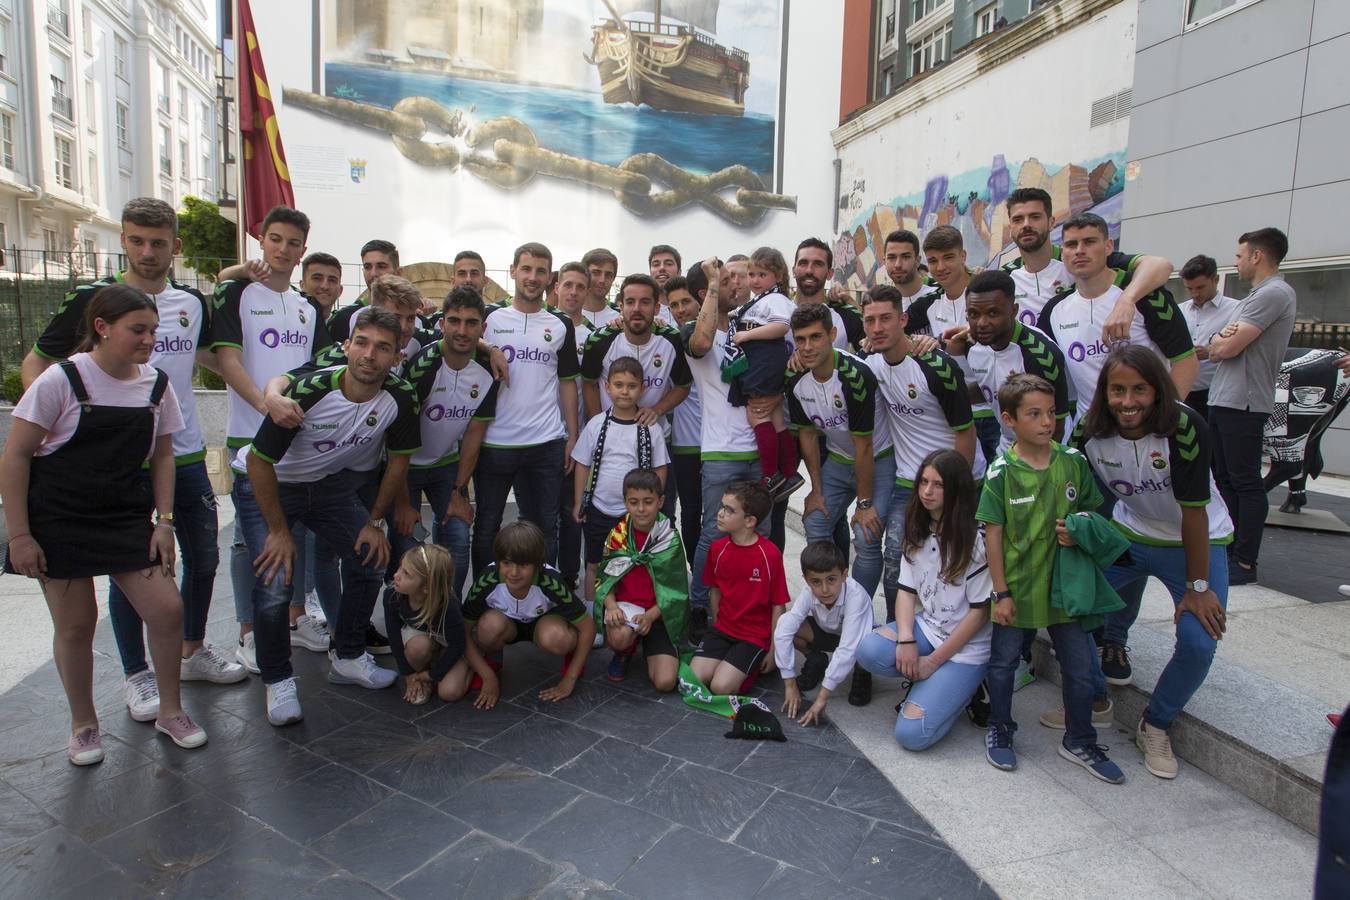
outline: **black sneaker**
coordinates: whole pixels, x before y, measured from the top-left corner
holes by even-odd
[[[1124,686],[1132,683],[1132,670],[1128,656],[1128,648],[1120,644],[1108,642],[1104,642],[1101,648],[1101,666],[1106,682],[1113,685]]]
[[[1228,582],[1230,587],[1257,583],[1258,579],[1255,565],[1248,568],[1241,565],[1235,557],[1229,559],[1228,572]]]
[[[819,685],[828,666],[829,658],[824,651],[813,651],[807,654],[801,671],[798,675],[796,681],[798,689],[803,692],[810,691]]]
[[[781,482],[778,488],[771,492],[774,504],[776,504],[783,501],[799,488],[804,485],[805,480],[800,474],[794,473],[784,479],[780,475]]]
[[[368,624],[366,631],[366,648],[367,652],[373,655],[386,655],[392,652],[388,640],[378,632],[372,624]]]
[[[873,684],[871,673],[856,665],[853,670],[852,681],[847,699],[850,705],[857,706],[865,706],[871,701]]]
[[[990,713],[990,699],[986,682],[982,681],[975,691],[967,705],[966,711],[972,723],[981,728],[987,727]]]
[[[1306,491],[1297,491],[1289,490],[1285,501],[1279,508],[1279,512],[1289,514],[1299,514],[1307,502]]]
[[[760,481],[761,486],[776,500],[776,495],[786,481],[783,475],[776,473],[775,474],[763,476]]]

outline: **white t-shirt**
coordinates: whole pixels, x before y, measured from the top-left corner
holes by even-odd
[[[982,527],[972,552],[972,558],[962,578],[955,584],[949,584],[940,578],[942,563],[937,537],[933,536],[920,548],[915,551],[913,561],[902,554],[898,590],[915,594],[918,599],[917,623],[930,643],[936,648],[946,641],[973,608],[989,608],[993,584],[987,566],[984,532]],[[948,661],[978,666],[987,663],[990,657],[992,622],[987,619],[982,627]]]
[[[797,677],[793,640],[798,630],[808,617],[814,618],[822,631],[840,636],[838,648],[833,652],[822,682],[823,687],[833,692],[852,670],[858,645],[874,626],[872,598],[862,586],[850,577],[845,580],[840,597],[828,608],[816,598],[809,585],[803,587],[779,619],[774,632],[775,661],[783,678]]]
[[[701,460],[750,460],[759,459],[754,433],[748,423],[745,408],[732,406],[728,399],[729,385],[722,380],[721,369],[727,332],[717,331],[714,336],[712,348],[700,358],[687,352],[688,363],[699,391],[702,404],[701,427]],[[688,352],[688,338],[692,331],[692,325],[686,325],[684,333]]]
[[[671,412],[671,441],[676,453],[683,451],[697,452],[701,442],[701,428],[702,408],[700,392],[696,381],[691,383],[689,395]]]
[[[738,320],[738,331],[767,324],[790,324],[790,318],[796,307],[792,300],[775,289],[754,298],[745,306],[736,313]]]
[[[34,454],[39,457],[49,455],[67,443],[76,431],[81,411],[67,376],[58,363],[49,367],[35,380],[14,408],[14,416],[39,426],[48,432]],[[90,404],[98,406],[147,407],[159,372],[148,364],[141,364],[137,375],[125,381],[114,378],[102,370],[88,353],[76,353],[69,358],[75,365],[88,395]],[[184,421],[171,380],[155,410],[155,437],[177,433],[184,428]],[[146,459],[153,454],[154,444],[152,440]]]
[[[488,425],[484,445],[499,448],[521,448],[541,445],[567,436],[559,404],[559,381],[577,378],[579,371],[574,333],[570,319],[551,310],[526,313],[508,305],[490,310],[486,320],[484,337],[490,343],[500,346],[507,359],[509,383],[499,389],[496,418]]]
[[[626,512],[622,486],[624,478],[628,472],[639,466],[638,444],[640,427],[634,422],[611,418],[606,431],[598,475],[592,473],[595,481],[591,499],[595,507],[608,516],[621,516]],[[594,462],[594,453],[601,429],[609,413],[600,413],[590,419],[581,431],[572,453],[572,459],[581,465],[592,467]],[[660,429],[654,426],[647,429],[651,448],[651,467],[655,469],[670,464],[669,455]]]

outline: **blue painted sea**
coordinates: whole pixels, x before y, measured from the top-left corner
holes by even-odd
[[[744,116],[703,115],[605,103],[601,94],[564,88],[518,85],[439,74],[389,70],[341,63],[325,64],[325,93],[389,108],[407,96],[426,96],[454,109],[474,110],[470,118],[477,123],[499,116],[513,116],[529,124],[542,147],[615,166],[635,153],[653,152],[690,171],[706,174],[736,163],[756,170],[770,187],[773,183],[775,119],[748,113]]]

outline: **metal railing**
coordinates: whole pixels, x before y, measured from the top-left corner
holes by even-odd
[[[72,98],[66,95],[58,93],[53,93],[51,99],[53,113],[73,122],[73,102]]]

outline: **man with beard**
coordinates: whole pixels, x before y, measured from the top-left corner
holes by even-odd
[[[121,242],[128,264],[127,271],[72,290],[22,363],[21,376],[25,389],[48,367],[77,351],[86,308],[100,287],[123,281],[153,298],[160,317],[149,363],[165,372],[179,400],[185,428],[174,434],[175,480],[173,526],[181,547],[183,572],[180,589],[183,603],[182,679],[229,683],[246,678],[245,670],[203,642],[218,561],[216,500],[206,471],[204,443],[192,383],[195,363],[216,371],[215,356],[204,348],[210,343],[209,314],[204,296],[191,288],[173,282],[168,276],[174,257],[181,247],[176,214],[168,204],[154,198],[135,198],[123,207]],[[142,621],[118,586],[110,585],[109,612],[124,671],[126,701],[133,718],[146,722],[158,716],[159,698],[155,677],[146,663]]]
[[[827,244],[818,238],[810,237],[798,244],[793,267],[793,275],[796,286],[796,301],[799,306],[813,304],[824,304],[830,309],[835,335],[832,343],[836,348],[846,350],[851,347],[858,352],[865,337],[861,315],[852,305],[827,298],[826,285],[833,268],[833,253]]]
[[[916,298],[928,285],[924,274],[920,240],[911,230],[898,229],[885,236],[883,261],[888,277],[901,294],[903,307],[906,311]]]

